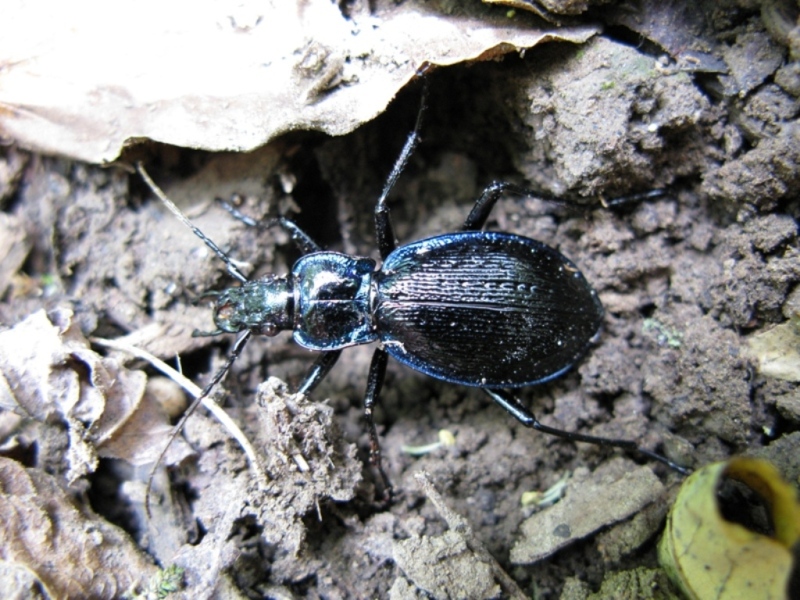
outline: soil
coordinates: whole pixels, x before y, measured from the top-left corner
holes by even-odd
[[[121,164],[103,168],[31,153],[10,145],[0,149],[0,239],[12,240],[0,266],[0,320],[7,334],[20,327],[13,349],[25,357],[41,351],[52,322],[53,369],[39,375],[29,399],[15,386],[7,402],[25,406],[26,419],[1,413],[3,489],[28,477],[29,508],[45,521],[67,511],[76,524],[72,542],[40,541],[53,563],[67,564],[93,550],[99,557],[71,589],[55,574],[15,582],[18,590],[63,596],[151,596],[174,583],[176,597],[417,598],[585,597],[613,572],[656,567],[655,539],[681,475],[631,453],[556,439],[524,428],[481,391],[434,380],[391,361],[376,416],[385,469],[395,489],[391,503],[381,503],[381,482],[370,465],[361,409],[373,347],[350,348],[310,398],[291,394],[316,357],[284,335],[253,338],[214,395],[255,446],[265,480],[259,484],[236,442],[201,408],[192,416],[155,479],[150,519],[142,503],[149,469],[169,430],[164,404],[177,394],[147,363],[89,342],[89,338],[124,338],[176,366],[202,387],[223,364],[234,336],[192,337],[192,330],[213,330],[207,292],[236,284],[219,259],[173,217],[128,166],[139,160],[200,230],[239,262],[250,277],[287,272],[299,254],[281,229],[246,227],[213,200],[236,198],[238,210],[258,220],[288,215],[323,247],[377,259],[373,206],[417,115],[421,88],[411,86],[378,119],[342,138],[294,132],[250,154],[211,154],[151,144],[134,146]],[[800,278],[797,229],[800,149],[798,53],[749,2],[727,2],[725,8],[694,7],[703,20],[641,21],[613,9],[590,16],[607,22],[607,32],[584,45],[546,44],[520,57],[433,71],[420,145],[389,198],[397,236],[401,243],[458,229],[481,191],[492,180],[510,180],[567,203],[509,196],[496,205],[487,227],[543,240],[576,262],[607,308],[603,332],[577,367],[552,383],[517,392],[546,425],[589,434],[633,440],[691,468],[741,453],[767,453],[796,483],[800,393],[796,383],[763,376],[748,349],[748,337],[797,316]],[[583,482],[617,482],[634,472],[626,498],[642,498],[622,514],[608,510],[610,500],[585,483],[593,526],[534,560],[526,549],[526,518],[545,509],[521,504],[521,495],[567,480],[566,495],[580,498]],[[120,430],[95,425],[111,411],[112,387],[127,401],[139,427],[119,445]],[[41,397],[67,374],[80,413],[47,409]],[[415,456],[403,448],[434,443],[440,430],[452,431],[456,444]],[[604,200],[659,188],[663,196],[608,208]],[[36,504],[37,490],[59,497]],[[100,388],[102,398],[90,398],[84,387]],[[86,530],[103,531],[93,547]],[[169,582],[169,567],[184,569]]]

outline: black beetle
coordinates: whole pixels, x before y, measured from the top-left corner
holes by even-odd
[[[460,232],[443,234],[397,247],[386,199],[418,142],[425,101],[424,96],[415,127],[388,177],[375,209],[376,230],[382,268],[372,259],[323,250],[293,222],[282,217],[268,223],[285,228],[303,253],[288,275],[250,281],[224,252],[194,226],[166,196],[158,194],[167,207],[224,261],[230,273],[243,285],[206,295],[215,297],[214,319],[217,330],[194,334],[212,336],[227,333],[241,333],[227,363],[204,390],[204,395],[220,381],[252,333],[272,336],[283,330],[291,330],[296,343],[322,353],[297,391],[308,395],[336,363],[344,347],[379,341],[370,368],[364,405],[371,445],[371,462],[379,469],[388,493],[390,486],[381,466],[380,449],[372,413],[382,385],[389,354],[412,368],[448,382],[478,387],[526,426],[571,440],[612,446],[637,451],[684,474],[689,470],[628,440],[611,439],[563,431],[543,425],[508,389],[538,384],[560,376],[576,364],[600,330],[605,313],[595,291],[573,263],[556,250],[536,240],[508,233],[481,231],[496,201],[506,192],[564,202],[501,181],[490,184],[475,203]],[[227,204],[225,209],[249,225],[259,225]],[[626,201],[658,196],[661,190],[625,197]],[[140,167],[143,177],[158,191]]]

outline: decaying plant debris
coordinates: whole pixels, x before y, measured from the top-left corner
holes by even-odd
[[[452,386],[391,364],[378,413],[384,457],[398,496],[388,508],[375,502],[375,474],[364,465],[368,446],[359,419],[371,348],[351,348],[310,400],[290,394],[314,358],[285,337],[253,340],[215,395],[255,447],[264,476],[260,484],[236,441],[202,410],[192,417],[155,480],[152,521],[144,518],[144,488],[149,465],[184,398],[141,359],[92,345],[89,338],[120,338],[170,362],[201,386],[222,363],[232,340],[190,337],[193,329],[210,330],[210,310],[197,296],[233,283],[218,260],[162,207],[126,166],[139,159],[194,222],[254,275],[286,271],[297,256],[288,237],[277,230],[246,228],[213,201],[239,194],[239,209],[254,217],[290,214],[324,247],[375,257],[373,204],[416,116],[420,88],[410,85],[381,114],[347,135],[329,138],[307,123],[248,153],[213,153],[145,142],[127,148],[117,164],[104,167],[38,154],[10,142],[0,150],[0,382],[0,571],[5,589],[44,590],[54,596],[146,596],[177,587],[187,597],[344,598],[498,597],[526,596],[581,598],[596,590],[613,598],[622,585],[657,598],[667,584],[656,569],[655,543],[677,475],[616,452],[556,440],[524,429],[478,391]],[[590,434],[634,438],[684,464],[699,465],[746,451],[771,458],[794,483],[800,474],[800,393],[796,379],[761,373],[749,340],[776,326],[789,327],[800,311],[800,260],[797,233],[800,149],[800,76],[796,5],[789,3],[695,3],[690,7],[645,0],[638,6],[571,2],[544,27],[574,27],[603,32],[574,41],[542,44],[501,58],[433,69],[422,144],[390,200],[399,240],[404,242],[458,228],[484,185],[495,179],[518,180],[543,191],[586,201],[587,210],[568,210],[531,199],[505,198],[488,226],[540,239],[572,258],[597,289],[607,310],[604,334],[576,371],[548,385],[519,392],[545,423]],[[380,26],[384,17],[422,10],[427,18],[460,19],[462,2],[339,2],[339,19]],[[619,210],[604,209],[599,200],[657,187],[669,190],[665,197]],[[521,505],[521,496],[567,481],[560,506]],[[402,452],[402,446],[431,443],[443,427],[454,433],[456,443],[416,458]],[[476,8],[468,18],[537,19],[496,6]],[[612,511],[596,498],[605,484],[607,498],[635,498],[631,510]],[[343,79],[322,94],[333,102],[357,83]],[[553,525],[552,535],[542,536],[535,523]],[[427,471],[425,490],[414,476]]]

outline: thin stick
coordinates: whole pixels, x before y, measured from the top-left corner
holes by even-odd
[[[451,509],[433,484],[430,473],[424,471],[416,472],[414,476],[426,495],[446,522],[450,530],[458,534],[477,559],[489,566],[496,580],[503,590],[503,596],[517,600],[524,600],[528,597],[520,589],[517,584],[504,570],[474,533],[468,521],[462,516]]]

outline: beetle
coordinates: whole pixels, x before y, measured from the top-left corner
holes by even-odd
[[[335,365],[344,348],[378,341],[369,370],[364,401],[364,413],[370,441],[370,460],[380,473],[387,496],[392,488],[383,470],[373,410],[382,386],[389,356],[418,371],[447,382],[480,388],[524,426],[570,440],[617,447],[643,454],[684,474],[690,471],[659,454],[638,446],[634,441],[597,437],[544,426],[512,393],[512,389],[541,384],[557,378],[576,365],[600,332],[605,312],[597,294],[575,264],[557,250],[537,240],[509,233],[482,230],[494,206],[506,192],[564,202],[505,182],[493,182],[481,193],[460,230],[397,246],[387,198],[418,143],[426,102],[424,93],[416,123],[384,185],[374,215],[381,267],[372,259],[323,250],[294,222],[282,216],[266,223],[286,230],[302,254],[287,275],[251,280],[244,275],[229,256],[192,223],[154,184],[141,167],[139,171],[164,204],[225,263],[229,272],[242,285],[204,294],[214,298],[213,318],[217,329],[193,335],[240,334],[224,367],[212,379],[202,396],[221,380],[252,334],[272,336],[288,329],[298,345],[321,353],[297,390],[309,395]],[[620,199],[632,201],[663,195],[661,189]],[[223,203],[232,216],[250,225],[260,224]],[[178,431],[199,398],[176,427]]]

